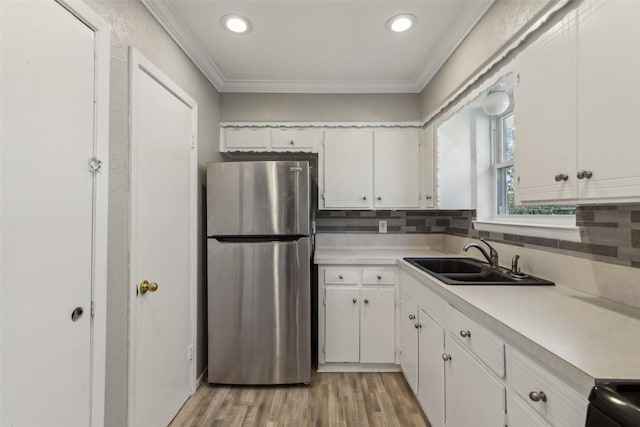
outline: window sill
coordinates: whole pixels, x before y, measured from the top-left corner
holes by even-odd
[[[546,238],[577,242],[581,242],[581,235],[582,227],[562,225],[540,224],[520,223],[514,222],[488,221],[473,221],[474,229],[481,231],[496,232],[525,236]]]

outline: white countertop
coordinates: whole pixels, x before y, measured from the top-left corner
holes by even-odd
[[[501,335],[506,342],[517,347],[566,376],[586,395],[596,380],[615,379],[640,379],[640,310],[561,286],[548,287],[542,286],[455,286],[447,285],[403,261],[403,257],[433,257],[459,255],[444,251],[425,248],[391,248],[387,249],[349,248],[332,249],[321,248],[316,251],[315,264],[396,264],[416,277],[425,285],[471,317],[480,321]]]

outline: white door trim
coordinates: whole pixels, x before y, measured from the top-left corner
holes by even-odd
[[[106,364],[106,331],[107,271],[108,197],[109,163],[109,126],[110,42],[111,26],[81,0],[55,0],[93,31],[95,36],[94,142],[94,154],[103,164],[95,176],[93,189],[92,290],[91,355],[91,427],[104,427]]]
[[[136,75],[137,71],[142,71],[163,86],[192,110],[192,146],[190,170],[191,197],[190,210],[190,294],[191,342],[193,343],[194,353],[190,375],[191,393],[195,391],[197,379],[196,364],[196,355],[198,354],[196,334],[197,327],[196,308],[197,282],[197,140],[197,127],[198,107],[196,102],[164,73],[134,48],[130,47],[130,100],[129,105],[130,129],[130,183],[133,179],[136,162],[136,146],[137,142],[133,131],[134,109],[133,101],[138,92],[139,85]],[[136,340],[135,328],[136,322],[136,312],[135,308],[137,283],[135,281],[138,276],[137,271],[138,261],[135,256],[137,237],[133,222],[136,214],[134,201],[138,196],[136,187],[130,184],[130,212],[129,218],[130,236],[130,266],[129,279],[130,285],[129,308],[129,388],[128,411],[128,425],[133,427],[134,411],[136,401],[134,352]]]

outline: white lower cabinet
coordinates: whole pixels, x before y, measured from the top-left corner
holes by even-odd
[[[366,364],[394,364],[396,356],[396,303],[395,268],[391,267],[328,266],[319,268],[319,290],[320,296],[319,319],[320,369],[326,368],[326,364],[335,363],[354,363],[353,369],[366,368]]]
[[[400,350],[401,348],[400,362],[402,370],[407,381],[414,394],[418,395],[418,335],[416,327],[418,315],[418,305],[405,292],[401,292],[400,303],[400,325],[399,329],[400,337]]]
[[[327,288],[325,296],[325,358],[327,362],[358,362],[360,357],[359,340],[360,318],[359,289],[349,288]]]
[[[442,297],[430,289],[428,283],[432,279],[415,277],[399,269],[400,305],[400,363],[407,382],[415,394],[432,427],[504,426],[523,427],[584,427],[588,401],[560,377],[544,368],[542,364],[505,345],[504,338],[451,305]]]
[[[446,410],[445,417],[447,426],[456,427],[481,426],[505,426],[505,403],[506,397],[504,384],[482,365],[466,350],[447,334],[445,342],[445,355],[448,360],[445,363],[445,394]]]
[[[418,400],[424,411],[429,414],[429,420],[432,427],[443,426],[445,421],[445,372],[443,368],[443,361],[444,331],[436,322],[421,309],[419,309],[418,324],[418,351],[419,357],[418,380],[419,387],[418,396]]]

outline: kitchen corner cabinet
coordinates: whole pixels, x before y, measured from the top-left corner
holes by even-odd
[[[394,364],[396,349],[395,336],[396,305],[395,268],[379,266],[339,266],[319,267],[319,362],[322,367],[332,363],[349,364],[366,370],[366,364]]]
[[[636,47],[640,34],[637,18],[640,14],[640,1],[586,0],[559,23],[523,52],[517,60],[519,79],[514,92],[517,147],[515,155],[516,183],[516,196],[521,202],[529,203],[574,201],[580,203],[640,201],[640,170],[637,166],[637,160],[640,156],[640,104],[636,101],[640,96],[640,87],[637,83],[637,77],[640,73],[640,56]]]
[[[433,170],[433,165],[424,165],[427,154],[421,155],[420,131],[416,129],[406,129],[338,129],[325,131],[322,163],[323,167],[323,188],[321,194],[320,207],[327,209],[414,209],[425,207],[426,202],[421,199],[422,190],[421,169]]]

